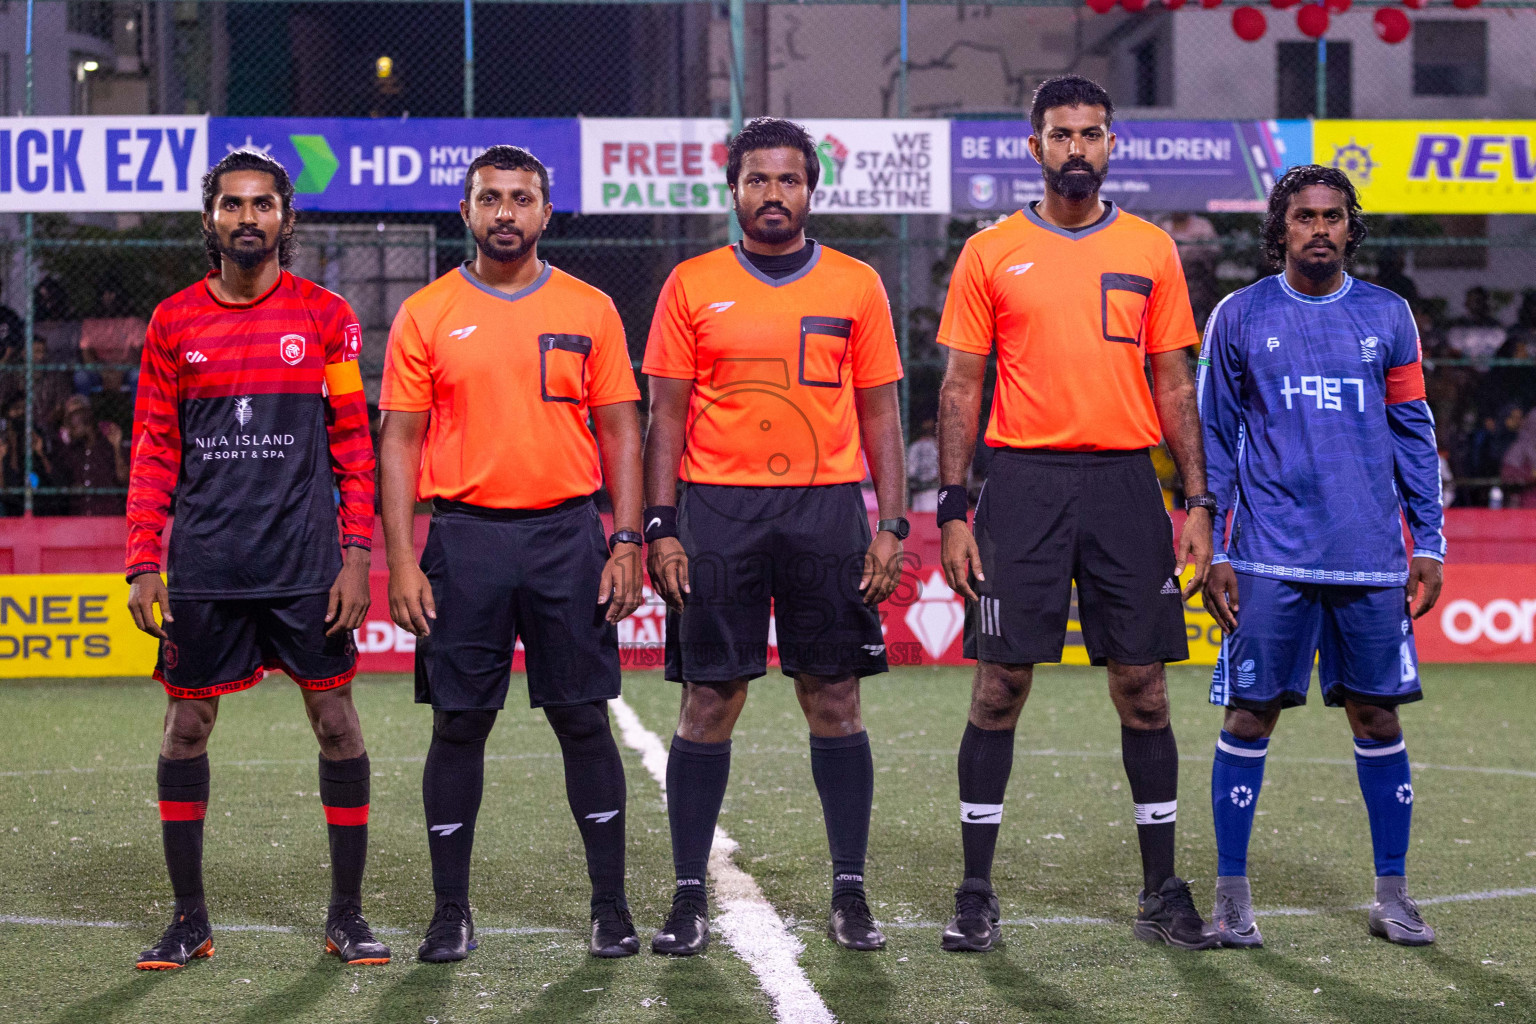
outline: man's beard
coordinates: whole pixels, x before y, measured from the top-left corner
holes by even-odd
[[[1070,201],[1084,201],[1096,195],[1106,176],[1107,170],[1098,170],[1085,160],[1075,158],[1068,161],[1058,169],[1044,168],[1044,176],[1050,190]],[[1070,173],[1081,170],[1087,173]]]
[[[496,262],[513,263],[523,258],[538,242],[542,235],[542,230],[536,231],[530,236],[514,228],[516,243],[510,247],[504,244],[498,245],[493,243],[494,227],[482,235],[476,233],[475,238],[478,251],[487,258]]]
[[[781,204],[769,204],[760,207],[750,215],[737,206],[737,219],[745,236],[760,244],[769,245],[780,245],[793,239],[802,231],[808,217],[809,209],[805,210],[797,217]],[[772,228],[760,226],[757,222],[757,218],[768,209],[777,209],[784,212],[785,222],[784,227]]]
[[[230,242],[227,246],[216,232],[205,230],[205,240],[216,248],[221,257],[229,260],[244,271],[252,270],[269,258],[281,242],[275,240],[273,244],[256,249],[241,248],[235,244],[238,239],[244,237],[259,237],[264,241],[266,236],[261,232],[242,229],[231,235]]]
[[[1335,258],[1327,259],[1318,259],[1308,254],[1294,261],[1297,271],[1309,280],[1318,283],[1327,281],[1338,274],[1343,269],[1343,259],[1335,253]]]

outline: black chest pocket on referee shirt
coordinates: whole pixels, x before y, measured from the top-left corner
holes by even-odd
[[[1103,336],[1107,341],[1137,345],[1139,341],[1144,314],[1152,292],[1153,282],[1150,278],[1134,274],[1116,273],[1103,273],[1101,277],[1101,311]]]
[[[592,339],[586,336],[565,334],[543,334],[539,336],[541,395],[543,401],[579,404],[583,400],[585,363],[591,352]]]
[[[805,386],[837,388],[842,386],[842,366],[847,356],[853,324],[852,319],[821,316],[806,316],[800,320],[799,383]]]

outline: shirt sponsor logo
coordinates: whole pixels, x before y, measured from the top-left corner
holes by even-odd
[[[236,399],[235,406],[235,417],[239,426],[243,427],[252,420],[251,397],[241,397]]]
[[[302,362],[305,356],[306,340],[303,335],[295,334],[282,335],[279,341],[279,353],[285,363],[295,366]]]
[[[1027,262],[1013,265],[1007,268],[1005,272],[1016,277],[1021,276],[1034,266],[1034,262]]]
[[[1280,344],[1280,341],[1278,337],[1271,336],[1267,338],[1266,347],[1271,352],[1277,350]]]
[[[193,351],[188,353],[186,358],[189,363],[200,363],[207,362],[207,356],[199,351]]]
[[[735,304],[734,300],[710,303],[707,308],[713,312],[720,313],[726,311]]]
[[[450,337],[461,340],[466,339],[477,329],[478,325],[471,325],[448,332]]]

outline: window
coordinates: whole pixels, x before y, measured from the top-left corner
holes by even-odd
[[[113,26],[113,3],[94,0],[72,0],[67,5],[67,27],[69,31],[91,36],[108,41],[112,40]]]
[[[1141,43],[1131,51],[1134,64],[1134,92],[1136,105],[1146,107],[1159,105],[1158,84],[1158,40],[1154,38]]]
[[[1317,89],[1318,67],[1318,44],[1313,42],[1279,42],[1277,46],[1277,116],[1281,118],[1307,118],[1319,116]],[[1350,42],[1327,42],[1326,47],[1326,118],[1348,118],[1352,116],[1352,51]]]
[[[1420,96],[1483,96],[1487,94],[1487,22],[1483,20],[1416,20],[1413,33],[1413,94]]]

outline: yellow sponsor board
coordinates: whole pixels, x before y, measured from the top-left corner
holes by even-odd
[[[158,641],[136,629],[127,607],[128,583],[116,574],[48,574],[40,575],[0,575],[0,678],[148,675],[155,665]]]
[[[1358,189],[1366,213],[1536,213],[1536,120],[1458,120],[1432,121],[1318,120],[1313,125],[1313,160],[1346,171]]]

